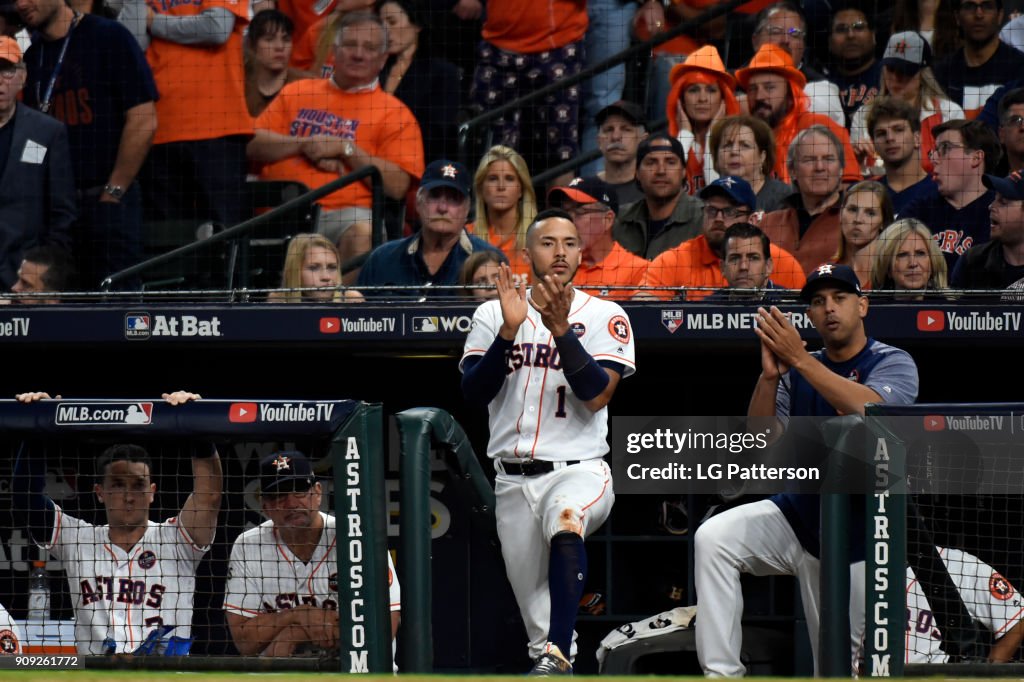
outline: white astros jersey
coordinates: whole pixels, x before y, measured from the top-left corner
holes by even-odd
[[[0,604],[0,655],[12,655],[22,653],[24,638],[20,628],[10,616],[8,611]]]
[[[304,605],[310,605],[333,610],[338,609],[335,517],[319,512],[324,521],[324,531],[310,561],[305,563],[294,555],[287,545],[280,541],[272,521],[268,521],[239,535],[234,542],[231,553],[228,578],[223,608],[227,611],[246,618]],[[388,557],[388,574],[390,594],[390,611],[400,610],[400,586],[389,552]]]
[[[148,528],[139,542],[127,552],[109,541],[109,526],[96,526],[66,514],[57,505],[53,534],[49,544],[43,547],[55,558],[61,561],[66,572],[75,613],[75,633],[79,655],[96,655],[104,653],[104,641],[113,641],[117,653],[133,653],[153,629],[162,626],[175,626],[168,636],[190,638],[196,566],[210,547],[198,547],[173,517],[162,523],[148,522]]]
[[[977,557],[957,549],[940,548],[939,553],[967,610],[973,618],[981,622],[998,640],[1024,616],[1021,596],[1007,579]],[[948,657],[940,648],[942,640],[929,603],[912,569],[908,566],[906,596],[907,610],[906,663],[944,663]]]
[[[492,458],[518,458],[554,461],[582,460],[600,457],[607,453],[607,406],[594,414],[573,393],[562,371],[560,360],[551,332],[543,326],[541,314],[529,303],[527,318],[518,330],[511,353],[506,358],[506,379],[496,397],[489,405],[490,438],[487,455]],[[629,318],[618,304],[595,297],[575,288],[568,320],[585,350],[599,363],[604,360],[620,363],[624,368],[623,378],[635,372],[634,341]],[[463,358],[484,355],[496,337],[503,321],[499,300],[482,303],[474,314],[472,328],[467,337]]]

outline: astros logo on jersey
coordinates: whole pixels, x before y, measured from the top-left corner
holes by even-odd
[[[629,342],[630,336],[630,331],[629,324],[626,318],[620,315],[616,315],[609,320],[608,327],[609,332],[614,339],[624,344]]]
[[[1003,601],[1008,600],[1014,596],[1014,589],[1007,579],[1003,577],[1000,573],[994,572],[990,578],[989,585],[990,592],[994,598]]]
[[[8,629],[0,630],[0,653],[7,655],[18,653],[19,645],[18,638],[12,630]]]

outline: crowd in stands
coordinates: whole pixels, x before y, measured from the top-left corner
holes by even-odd
[[[45,293],[42,278],[29,288],[30,253],[64,251],[46,259],[49,285],[96,291],[106,276],[144,260],[148,243],[176,220],[230,227],[252,217],[246,181],[283,182],[312,190],[365,167],[376,168],[385,199],[385,228],[375,234],[370,177],[321,197],[311,223],[292,230],[276,301],[357,300],[434,285],[437,294],[461,295],[447,287],[492,281],[475,253],[494,249],[508,261],[519,283],[531,284],[531,268],[523,254],[525,231],[539,210],[552,205],[573,214],[585,248],[577,282],[609,296],[700,299],[728,284],[725,230],[745,222],[765,234],[767,275],[756,287],[799,288],[805,275],[824,261],[851,265],[865,287],[889,289],[920,281],[930,287],[1006,289],[1024,278],[1024,198],[1017,173],[1024,168],[1024,81],[1019,77],[1024,29],[1001,0],[898,0],[891,8],[866,0],[833,4],[750,1],[726,17],[699,21],[716,2],[646,2],[346,0],[306,3],[289,0],[81,3],[58,0],[17,0],[4,11],[0,53],[0,288]],[[622,64],[522,104],[518,99],[594,66],[638,40],[674,33],[653,50],[640,88],[628,88]],[[460,148],[459,125],[485,111],[496,115]],[[920,243],[923,227],[944,257],[943,273]],[[143,282],[138,275],[117,280],[114,287],[136,290]],[[530,175],[557,167],[543,188]],[[903,275],[907,259],[918,264],[913,276]]]

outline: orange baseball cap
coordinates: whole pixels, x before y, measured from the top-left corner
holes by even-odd
[[[5,60],[16,64],[22,62],[22,52],[16,40],[7,36],[0,36],[0,60]]]

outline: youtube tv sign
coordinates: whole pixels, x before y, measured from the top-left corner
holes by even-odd
[[[942,415],[928,415],[923,418],[923,427],[925,431],[943,431],[946,427],[946,418]]]
[[[939,332],[945,330],[945,316],[942,311],[934,310],[922,310],[917,312],[917,330],[924,332]]]

